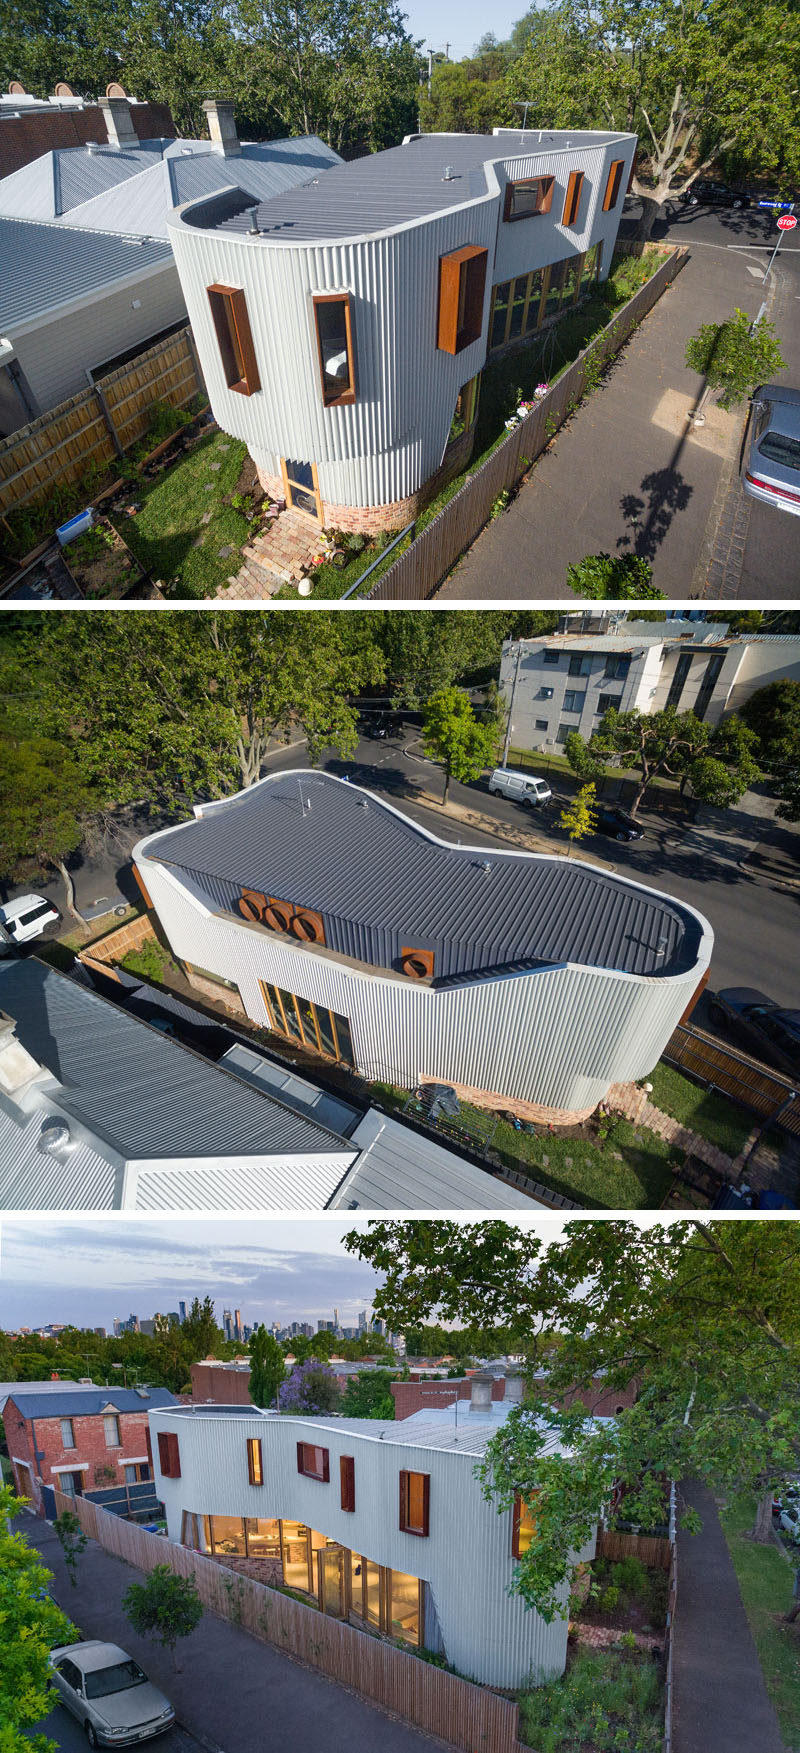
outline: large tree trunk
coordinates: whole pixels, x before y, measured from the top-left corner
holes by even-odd
[[[637,241],[646,241],[650,239],[655,221],[661,214],[664,202],[649,195],[644,195],[640,197],[642,204],[642,213],[637,227],[636,236]]]
[[[771,1491],[758,1501],[752,1537],[757,1542],[767,1544],[772,1540],[772,1496]]]
[[[75,891],[72,879],[64,863],[57,859],[52,860],[54,867],[58,869],[65,886],[67,910],[81,927],[85,927],[86,921],[78,910],[75,901]]]
[[[629,813],[633,820],[638,819],[638,813],[644,798],[647,787],[647,781],[643,780],[639,785],[633,800],[629,807]]]

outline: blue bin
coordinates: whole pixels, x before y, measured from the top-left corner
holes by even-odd
[[[61,547],[85,533],[92,527],[94,512],[92,507],[89,507],[74,516],[56,530],[56,535]]]

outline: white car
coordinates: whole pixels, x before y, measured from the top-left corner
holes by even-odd
[[[41,936],[47,926],[60,920],[61,914],[52,902],[34,893],[17,897],[0,907],[0,922],[15,944],[27,942]]]
[[[779,1528],[787,1539],[793,1543],[800,1543],[800,1508],[790,1503],[783,1506],[779,1514]]]
[[[95,1640],[54,1647],[49,1658],[52,1679],[60,1700],[83,1727],[90,1747],[131,1746],[166,1732],[175,1722],[175,1713],[167,1698],[148,1679],[137,1663],[120,1646]]]
[[[551,800],[552,794],[550,787],[544,779],[523,770],[510,770],[502,767],[494,770],[489,778],[488,787],[490,794],[495,795],[500,794],[530,807],[540,807]]]

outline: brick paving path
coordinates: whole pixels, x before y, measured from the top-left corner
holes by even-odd
[[[750,1144],[750,1140],[746,1141],[740,1156],[734,1159],[710,1142],[682,1125],[679,1121],[661,1111],[649,1100],[646,1092],[635,1084],[612,1085],[605,1099],[607,1107],[706,1163],[727,1179],[735,1178]]]
[[[243,563],[238,573],[217,589],[216,596],[226,600],[263,600],[270,597],[286,583],[298,580],[307,571],[312,557],[319,547],[322,532],[310,519],[289,509],[285,509],[247,544],[242,551]]]
[[[597,1626],[576,1621],[570,1625],[570,1631],[580,1645],[596,1649],[608,1648],[619,1642],[625,1628],[616,1627]],[[664,1650],[664,1634],[654,1634],[635,1631],[625,1634],[634,1636],[636,1647],[645,1650]]]
[[[707,571],[705,587],[701,594],[710,599],[734,599],[738,597],[741,581],[752,501],[742,492],[738,474],[735,473],[724,497]]]

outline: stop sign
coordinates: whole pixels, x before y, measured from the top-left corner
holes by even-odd
[[[797,218],[792,215],[783,215],[777,219],[778,228],[782,230],[787,231],[794,229],[797,224]]]

